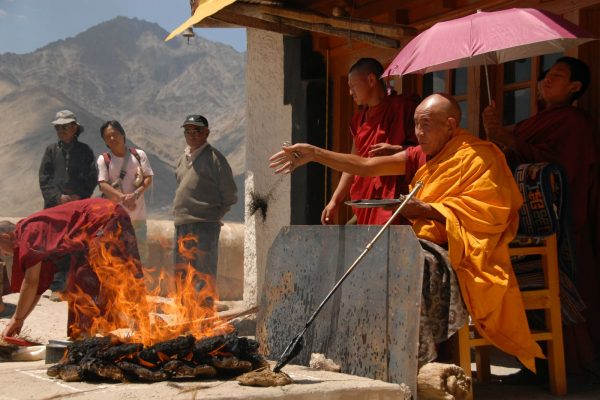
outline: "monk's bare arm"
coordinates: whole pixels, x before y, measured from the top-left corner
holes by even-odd
[[[353,180],[353,175],[349,173],[343,172],[337,187],[333,195],[332,196],[332,200],[339,202],[343,201],[349,193]],[[350,154],[356,155],[357,153],[354,143]]]
[[[26,269],[24,279],[22,283],[20,293],[15,312],[13,316],[4,330],[3,335],[6,336],[13,336],[19,333],[27,316],[31,313],[40,298],[40,297],[37,293],[41,268],[41,264],[39,263]]]
[[[386,156],[371,158],[364,158],[357,155],[338,153],[323,149],[307,144],[295,144],[295,145],[287,147],[270,158],[270,167],[275,169],[275,173],[288,173],[299,166],[312,161],[325,165],[333,169],[355,175],[364,176],[373,176],[404,175],[405,171],[406,152],[402,151],[391,156]]]

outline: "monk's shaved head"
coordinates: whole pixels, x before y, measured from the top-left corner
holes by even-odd
[[[458,125],[461,120],[461,110],[459,104],[452,96],[441,93],[437,93],[429,96],[422,101],[417,108],[417,110],[428,110],[431,114],[441,118],[454,118]]]
[[[359,72],[366,75],[373,74],[379,79],[383,73],[384,69],[380,62],[373,58],[361,58],[352,65],[349,71],[349,73],[355,72]]]
[[[448,141],[450,141],[458,127],[461,117],[461,111],[458,103],[452,96],[437,93],[429,96],[422,101],[416,109],[414,114],[415,124],[415,133],[421,147],[425,154],[429,157],[433,157],[441,151]]]

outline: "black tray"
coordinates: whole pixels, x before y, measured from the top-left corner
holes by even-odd
[[[401,204],[404,200],[404,197],[399,199],[365,199],[350,201],[346,201],[345,204],[353,207],[360,208],[374,208],[395,205]]]

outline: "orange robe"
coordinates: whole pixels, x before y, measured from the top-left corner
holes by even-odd
[[[456,272],[464,301],[479,332],[498,348],[517,357],[528,369],[535,370],[534,357],[544,358],[541,349],[531,336],[521,297],[508,252],[508,244],[516,234],[519,220],[518,212],[523,200],[502,153],[494,144],[477,138],[460,128],[441,151],[418,170],[412,181],[412,185],[421,180],[425,186],[416,196],[421,200],[430,204],[447,219],[445,224],[430,220],[420,219],[413,221],[413,227],[417,236],[437,243],[448,243],[450,262]]]

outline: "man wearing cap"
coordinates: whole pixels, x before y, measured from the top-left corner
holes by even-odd
[[[75,114],[69,110],[62,110],[56,113],[55,119],[52,123],[59,139],[57,143],[50,144],[46,149],[39,170],[39,182],[44,201],[44,209],[49,208],[72,201],[89,198],[92,194],[97,184],[98,175],[93,151],[88,145],[78,141],[78,137],[85,129],[78,123]],[[61,291],[65,283],[68,266],[70,261],[68,254],[63,260],[56,263],[58,270],[55,276],[55,280],[49,288],[54,291]],[[52,300],[58,300],[55,293]]]
[[[200,115],[188,115],[182,126],[187,146],[177,163],[176,174],[178,184],[173,205],[176,244],[175,248],[175,266],[189,263],[201,273],[216,277],[218,256],[218,243],[221,227],[221,219],[237,201],[237,190],[230,165],[225,157],[207,142],[210,131],[207,119]]]

